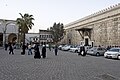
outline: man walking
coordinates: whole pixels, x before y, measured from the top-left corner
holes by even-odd
[[[56,44],[55,49],[55,56],[57,56],[58,48]]]
[[[14,54],[13,49],[13,45],[11,43],[9,46],[9,54],[12,54],[10,53]]]

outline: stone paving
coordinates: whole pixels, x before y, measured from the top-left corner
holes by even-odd
[[[87,55],[86,57],[79,56],[75,53],[68,52],[64,51],[60,51],[58,52],[58,56],[55,56],[53,51],[51,51],[47,50],[47,57],[46,59],[40,58],[42,59],[35,59],[34,60],[33,55],[27,55],[27,51],[26,50],[26,55],[22,55],[20,54],[20,50],[16,50],[14,51],[15,53],[14,55],[10,55],[7,53],[9,52],[2,49],[0,49],[0,80],[120,80],[120,60],[106,59],[103,57],[99,57],[91,56]]]

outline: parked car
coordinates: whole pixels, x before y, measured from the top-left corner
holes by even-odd
[[[66,51],[70,50],[70,48],[74,47],[71,45],[66,45],[62,47],[62,50]]]
[[[59,45],[58,48],[60,51],[64,45]]]
[[[71,50],[68,51],[78,53],[78,51],[80,48],[80,46],[76,46],[69,49]]]
[[[107,58],[111,58],[120,59],[120,48],[112,48],[108,50],[104,53],[104,57]]]
[[[106,51],[106,48],[100,47],[94,47],[90,49],[87,51],[87,54],[98,56],[103,56]]]

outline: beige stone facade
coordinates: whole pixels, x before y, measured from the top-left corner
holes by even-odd
[[[7,43],[16,43],[18,40],[18,26],[16,25],[16,21],[14,20],[0,19],[0,46],[3,46]]]
[[[92,46],[104,45],[102,46],[114,45],[112,46],[116,45],[120,46],[120,4],[116,4],[118,5],[110,6],[110,7],[95,13],[83,18],[73,22],[66,25],[65,24],[65,28],[64,28],[66,32],[63,41],[62,39],[62,43],[67,44],[72,44],[77,45],[81,44],[86,45],[94,45]]]

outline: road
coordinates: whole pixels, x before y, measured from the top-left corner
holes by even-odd
[[[27,50],[25,55],[21,55],[20,52],[22,50],[14,50],[15,54],[13,56],[12,54],[10,55],[9,56],[8,51],[6,51],[1,48],[0,51],[0,80],[120,80],[120,60],[108,59],[101,57],[90,56],[88,55],[84,57],[76,55],[78,54],[65,51],[59,51],[57,56],[54,55],[54,51],[49,51],[47,48],[47,58],[43,59],[44,58],[39,59],[35,59],[34,60],[33,55],[27,55]]]

